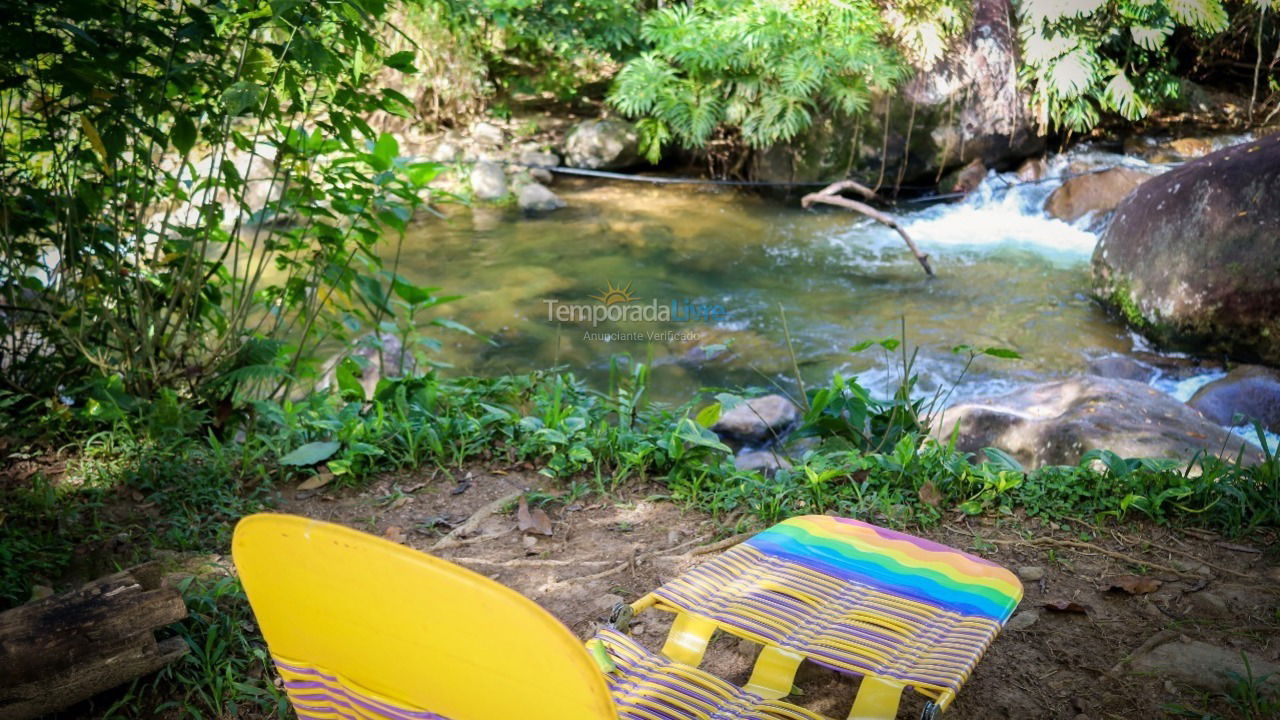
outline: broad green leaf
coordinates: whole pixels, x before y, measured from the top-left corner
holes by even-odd
[[[718,403],[712,403],[697,413],[695,420],[698,424],[704,427],[711,427],[717,422],[721,414],[721,405]]]
[[[474,336],[478,336],[476,332],[470,328],[449,318],[437,318],[432,320],[432,324],[468,334]]]
[[[433,299],[432,292],[435,288],[428,288],[412,284],[399,277],[393,278],[392,287],[395,294],[403,300],[411,305],[418,305],[429,302]]]
[[[287,466],[309,466],[326,460],[333,456],[341,446],[339,442],[311,442],[297,448],[280,459],[279,464]]]
[[[411,73],[417,72],[417,69],[412,65],[415,58],[415,53],[409,49],[392,54],[383,61],[385,65],[402,72]]]
[[[411,183],[417,188],[423,187],[432,181],[441,173],[444,168],[443,164],[431,162],[419,162],[408,165],[406,169],[406,175]]]
[[[994,447],[988,447],[983,449],[983,453],[986,455],[988,464],[995,469],[1002,471],[1007,471],[1021,473],[1026,471],[1018,460],[1005,451]]]
[[[363,370],[352,357],[349,356],[340,361],[335,369],[335,377],[341,396],[345,399],[352,399],[362,402],[366,400],[364,388],[360,381]]]
[[[399,155],[399,145],[395,137],[389,133],[382,133],[374,145],[369,164],[379,171],[385,171],[390,169]]]
[[[248,109],[258,107],[265,93],[265,89],[260,85],[243,79],[230,87],[223,93],[222,99],[227,113],[232,116],[238,116]]]
[[[994,347],[990,347],[982,350],[982,354],[993,357],[1008,359],[1021,359],[1022,356],[1017,352],[1011,349]]]
[[[189,116],[183,115],[178,117],[171,129],[170,136],[171,141],[179,154],[184,156],[188,154],[194,146],[197,136],[197,129],[195,124]]]

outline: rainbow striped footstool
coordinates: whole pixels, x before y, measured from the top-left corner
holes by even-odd
[[[662,654],[697,668],[713,633],[718,629],[764,645],[745,690],[764,698],[781,698],[791,693],[796,670],[805,659],[862,678],[850,718],[895,718],[902,690],[909,686],[929,698],[925,718],[946,709],[1022,598],[1022,586],[1011,572],[987,560],[930,541],[855,520],[825,516],[807,516],[788,519],[687,572],[633,604],[635,612],[649,607],[677,614]]]

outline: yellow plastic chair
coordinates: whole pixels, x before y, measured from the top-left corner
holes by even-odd
[[[261,514],[244,518],[236,527],[232,550],[240,577],[290,700],[300,718],[368,720],[650,720],[825,720],[818,714],[743,690],[700,670],[648,652],[622,633],[607,628],[594,639],[596,658],[558,621],[523,596],[471,571],[378,537],[333,524],[289,515]]]

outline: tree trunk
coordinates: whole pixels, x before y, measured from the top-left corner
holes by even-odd
[[[188,651],[185,642],[176,637],[157,643],[152,630],[187,617],[187,611],[177,588],[162,586],[159,568],[145,565],[96,580],[78,589],[0,613],[0,720],[22,720],[33,718],[73,705],[98,693],[157,670]]]

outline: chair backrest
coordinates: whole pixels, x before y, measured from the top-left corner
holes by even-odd
[[[968,615],[986,617],[1000,624],[1006,622],[1021,600],[1023,589],[1017,577],[1006,569],[986,559],[931,541],[848,518],[812,515],[790,518],[749,539],[746,544],[777,557],[784,557],[817,570],[885,589],[895,594]]]
[[[289,515],[259,514],[242,519],[234,532],[233,555],[245,590],[299,717],[384,717],[399,720],[613,720],[616,711],[599,667],[569,630],[532,602],[500,584],[458,566],[379,537],[334,524]]]

